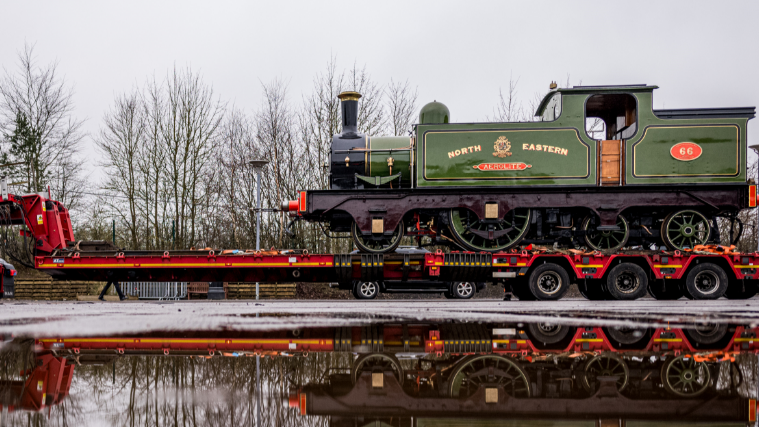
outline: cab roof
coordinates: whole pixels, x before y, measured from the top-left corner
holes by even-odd
[[[626,93],[637,92],[651,92],[659,86],[642,84],[631,84],[629,85],[611,85],[589,86],[574,86],[570,88],[559,88],[549,91],[544,97],[538,107],[535,116],[541,116],[549,101],[553,97],[555,93],[582,94],[613,93],[618,93],[622,92]]]

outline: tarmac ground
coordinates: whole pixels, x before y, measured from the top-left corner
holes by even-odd
[[[204,300],[182,301],[69,302],[9,301],[0,302],[0,337],[81,336],[112,335],[160,331],[202,331],[295,329],[306,327],[358,326],[378,321],[437,322],[457,321],[490,323],[505,322],[543,322],[590,326],[626,326],[655,327],[668,325],[673,327],[709,323],[727,323],[751,326],[759,325],[759,298],[750,300],[664,301],[645,299],[634,301],[590,301],[583,299],[535,302],[531,301],[472,300],[462,301],[438,300],[261,300],[210,301]]]

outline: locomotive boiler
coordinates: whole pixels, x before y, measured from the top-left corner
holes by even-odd
[[[624,247],[686,249],[711,242],[728,243],[716,228],[719,217],[736,223],[739,210],[756,207],[756,187],[746,174],[747,122],[755,116],[755,107],[653,110],[652,95],[657,86],[639,85],[555,87],[554,83],[535,113],[536,122],[453,123],[447,106],[435,101],[423,107],[410,137],[372,137],[357,130],[358,105],[361,95],[353,91],[340,94],[343,131],[332,138],[329,189],[301,191],[298,199],[283,207],[301,219],[326,223],[330,232],[350,232],[357,248],[362,252],[379,253],[393,251],[405,236],[415,238],[420,245],[447,245],[469,251],[501,251],[531,243],[551,246],[582,247],[600,251],[616,251]],[[735,242],[739,233],[730,236]]]

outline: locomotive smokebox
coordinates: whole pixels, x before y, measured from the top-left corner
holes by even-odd
[[[340,136],[344,139],[353,139],[361,137],[357,133],[358,105],[358,101],[362,95],[357,92],[351,91],[346,91],[338,95],[338,97],[341,101],[342,123],[343,129]]]

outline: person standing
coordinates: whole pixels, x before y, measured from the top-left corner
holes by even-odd
[[[118,281],[114,280],[109,280],[106,284],[101,292],[99,297],[97,298],[101,301],[105,301],[104,297],[108,289],[109,289],[112,283],[115,288],[117,293],[121,301],[122,301],[128,298],[122,293]]]

